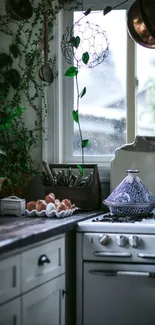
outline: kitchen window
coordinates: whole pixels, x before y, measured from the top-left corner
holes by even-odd
[[[114,155],[115,149],[126,142],[132,142],[136,134],[141,135],[154,135],[155,129],[155,84],[154,73],[155,68],[154,51],[138,45],[132,40],[128,34],[126,24],[126,9],[113,10],[105,16],[103,16],[103,5],[101,10],[94,10],[87,18],[87,20],[99,25],[106,32],[109,43],[109,54],[103,62],[94,68],[90,69],[80,69],[78,76],[81,91],[86,85],[87,93],[81,100],[79,109],[81,125],[84,138],[89,138],[89,146],[85,150],[85,162],[89,163],[94,162],[109,169],[110,165],[110,161]],[[55,112],[54,114],[56,123],[53,122],[53,133],[54,141],[53,160],[57,162],[74,163],[81,162],[81,154],[78,129],[72,118],[72,110],[76,108],[76,98],[75,79],[64,77],[64,73],[70,65],[66,63],[61,53],[60,43],[58,44],[59,50],[58,62],[59,78],[56,86]],[[61,38],[66,26],[71,26],[81,15],[81,11],[64,11],[62,23],[62,15],[60,18],[57,42],[61,43]],[[51,148],[48,149],[49,156]]]

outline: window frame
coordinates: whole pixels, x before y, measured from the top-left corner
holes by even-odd
[[[52,42],[52,48],[55,47],[57,58],[57,63],[58,77],[53,84],[46,89],[47,107],[47,117],[45,120],[46,132],[43,136],[43,141],[46,141],[46,145],[43,154],[43,158],[50,162],[57,163],[81,163],[81,156],[72,156],[72,145],[73,123],[72,115],[68,108],[69,107],[73,107],[73,96],[68,96],[69,93],[75,94],[73,89],[74,85],[73,78],[67,78],[63,76],[69,66],[63,57],[61,50],[61,41],[63,33],[66,27],[73,24],[73,11],[69,10],[62,10],[59,14],[57,20],[57,27],[55,31],[54,46]],[[135,108],[136,88],[135,61],[135,51],[136,45],[127,32],[127,77],[126,93],[127,95],[126,100],[127,132],[126,142],[129,143],[133,142],[136,134],[136,112]],[[99,167],[101,178],[104,180],[109,180],[110,163],[114,156],[113,154],[108,156],[85,156],[85,163],[97,163]],[[102,11],[103,9],[103,3],[102,5]]]

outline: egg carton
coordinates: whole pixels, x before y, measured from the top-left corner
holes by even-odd
[[[68,217],[72,215],[74,215],[72,214],[80,208],[74,207],[76,208],[65,210],[61,210],[63,211],[58,212],[55,210],[53,210],[49,212],[47,210],[43,210],[39,212],[40,211],[34,210],[30,211],[26,209],[25,212],[26,215],[30,217],[36,217],[34,216],[42,217],[46,217],[50,218],[55,217],[61,218]]]

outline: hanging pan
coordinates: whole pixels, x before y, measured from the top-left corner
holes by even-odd
[[[31,3],[30,4],[29,0],[7,0],[5,4],[5,8],[8,15],[14,20],[20,21],[21,20],[26,20],[31,18],[33,14],[33,9]]]
[[[52,83],[54,81],[54,77],[53,72],[48,63],[48,23],[47,14],[44,14],[44,65],[40,68],[39,72],[39,76],[41,80],[48,83]]]
[[[155,40],[148,29],[144,22],[141,11],[141,5],[139,0],[136,0],[131,6],[127,14],[127,28],[130,35],[133,40],[139,44],[147,48],[154,49],[155,49]]]
[[[140,0],[140,8],[142,16],[144,22],[147,27],[148,30],[152,36],[153,37],[155,38],[155,4],[154,0]]]

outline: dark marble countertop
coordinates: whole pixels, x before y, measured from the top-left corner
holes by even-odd
[[[101,211],[97,212],[93,212],[89,211],[90,212],[77,212],[69,217],[61,218],[54,218],[48,219],[50,218],[22,217],[11,217],[3,216],[5,217],[0,216],[0,254],[6,253],[12,250],[22,248],[25,246],[32,244],[69,231],[74,230],[78,222],[91,218],[96,215],[101,213]]]

